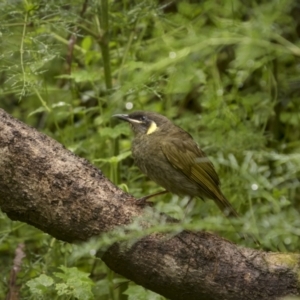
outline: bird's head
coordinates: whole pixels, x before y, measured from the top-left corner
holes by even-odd
[[[113,116],[125,121],[129,122],[133,130],[136,135],[142,134],[149,135],[161,129],[165,124],[170,123],[171,123],[166,117],[157,113],[144,111],[136,111],[130,114],[118,114]]]

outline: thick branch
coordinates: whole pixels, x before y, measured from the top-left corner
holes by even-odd
[[[84,241],[91,237],[110,231],[119,226],[128,224],[135,218],[143,215],[143,209],[135,205],[131,196],[123,192],[106,179],[100,171],[81,158],[77,157],[55,141],[20,122],[14,119],[2,110],[0,110],[0,207],[11,219],[26,222],[59,239],[70,242],[79,240]],[[298,295],[300,290],[298,281],[299,267],[299,254],[268,253],[250,249],[241,249],[229,242],[212,234],[203,232],[194,233],[185,231],[172,237],[159,233],[150,235],[131,245],[115,244],[106,251],[102,257],[103,261],[116,272],[138,283],[171,299],[276,299],[289,294]]]

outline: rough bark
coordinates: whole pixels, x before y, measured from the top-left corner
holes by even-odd
[[[129,224],[134,218],[143,216],[144,210],[135,204],[132,197],[116,187],[97,169],[84,159],[77,157],[54,140],[16,120],[0,109],[0,207],[11,219],[26,222],[55,237],[67,242],[84,241],[93,236],[98,236],[102,233],[111,231],[118,226]],[[143,286],[171,299],[228,299],[232,300],[251,299],[279,299],[286,295],[299,295],[300,290],[299,279],[299,254],[291,254],[273,253],[238,247],[230,242],[210,233],[184,231],[174,236],[160,233],[151,234],[132,244],[116,243],[103,253],[102,259],[112,270]],[[146,220],[142,226],[148,227]]]

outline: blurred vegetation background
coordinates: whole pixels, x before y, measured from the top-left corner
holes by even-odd
[[[15,117],[54,138],[76,154],[87,159],[101,169],[110,180],[138,198],[161,189],[143,176],[135,166],[130,155],[131,132],[129,126],[112,119],[111,115],[143,109],[162,113],[191,133],[213,162],[221,179],[223,192],[234,206],[243,216],[241,220],[235,222],[240,231],[253,233],[260,238],[263,249],[278,251],[298,251],[300,242],[299,193],[300,158],[300,4],[297,0],[208,1],[127,0],[119,1],[39,0],[7,1],[0,2],[0,83],[0,107]],[[19,243],[25,243],[25,256],[18,279],[23,299],[164,299],[159,296],[138,286],[115,274],[94,256],[98,248],[115,240],[121,235],[107,236],[79,245],[70,245],[59,241],[26,224],[11,221],[1,212],[0,217],[0,259],[1,271],[0,298],[4,299],[8,289],[8,280],[14,257],[14,252]],[[229,221],[225,219],[212,201],[195,201],[188,211],[183,210],[186,200],[173,195],[155,198],[155,209],[182,220],[175,229],[209,230],[242,245],[254,246],[248,241],[242,241]],[[165,230],[161,224],[154,225],[153,231]],[[129,237],[135,237],[134,227]]]

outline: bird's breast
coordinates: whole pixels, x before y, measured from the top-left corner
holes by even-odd
[[[148,137],[138,137],[134,139],[132,146],[132,153],[136,164],[141,170],[144,173],[152,179],[152,175],[156,175],[157,171],[165,158],[160,146],[160,138],[156,139],[157,138],[152,138]]]
[[[136,137],[133,141],[132,146],[132,154],[136,164],[142,172],[148,176],[152,180],[170,192],[181,195],[198,195],[198,189],[181,171],[174,168],[167,159],[163,152],[161,148],[161,143],[165,138],[154,134],[147,136]]]

